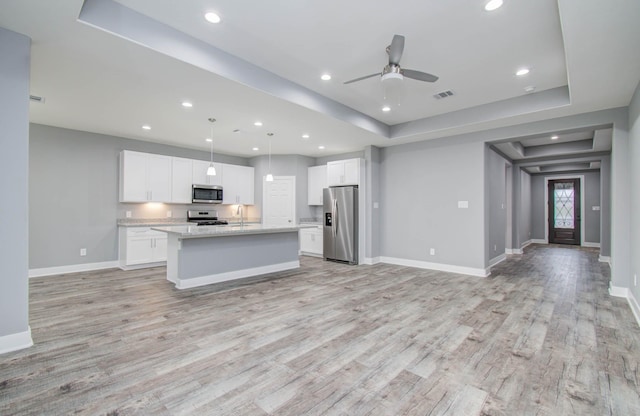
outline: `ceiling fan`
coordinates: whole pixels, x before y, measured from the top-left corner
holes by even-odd
[[[405,77],[426,82],[434,82],[438,80],[437,76],[425,72],[414,70],[401,68],[399,63],[404,49],[405,36],[395,34],[393,38],[391,44],[385,49],[389,57],[389,62],[383,69],[381,73],[375,73],[344,82],[344,84],[348,84],[363,80],[377,76],[381,76],[382,81],[392,78],[401,80]]]

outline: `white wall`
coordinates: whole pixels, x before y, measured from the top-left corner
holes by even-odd
[[[28,37],[0,28],[0,149],[0,189],[2,193],[0,200],[0,353],[27,347],[32,344],[28,322],[28,216],[29,204],[28,200],[29,114],[30,42]]]

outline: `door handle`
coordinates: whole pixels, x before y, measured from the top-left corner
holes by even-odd
[[[337,214],[337,201],[335,198],[333,201],[333,205],[332,220],[333,218],[332,225],[334,233],[334,236],[337,236],[337,225],[338,221]]]

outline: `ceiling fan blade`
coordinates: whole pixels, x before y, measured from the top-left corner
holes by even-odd
[[[389,65],[399,65],[399,63],[403,53],[405,40],[405,37],[401,35],[394,35],[393,39],[388,51],[389,57]]]
[[[409,78],[421,81],[429,82],[433,82],[438,81],[439,77],[425,72],[408,69],[402,69],[401,74],[406,77]]]
[[[366,79],[371,78],[375,76],[379,76],[382,75],[378,72],[370,75],[368,75],[354,79],[345,82],[342,84],[348,84],[352,83]]]

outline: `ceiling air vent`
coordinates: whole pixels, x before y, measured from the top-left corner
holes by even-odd
[[[43,103],[45,102],[45,98],[43,97],[32,95],[30,95],[29,98],[31,101],[39,103]]]
[[[440,99],[446,98],[454,95],[454,94],[451,90],[447,90],[436,94],[435,93],[434,98],[439,100]]]

